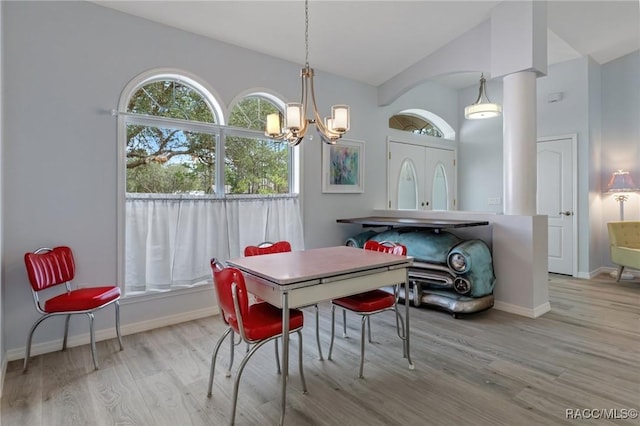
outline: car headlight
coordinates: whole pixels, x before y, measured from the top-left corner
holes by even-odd
[[[462,254],[458,253],[454,253],[450,255],[448,260],[449,266],[457,272],[462,272],[466,270],[466,260],[464,256]]]

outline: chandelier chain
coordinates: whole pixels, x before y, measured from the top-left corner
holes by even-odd
[[[308,68],[309,63],[308,61],[309,51],[308,32],[309,22],[308,1],[309,0],[305,0],[305,66],[307,66]]]

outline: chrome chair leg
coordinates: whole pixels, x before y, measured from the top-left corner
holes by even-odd
[[[364,353],[365,349],[365,327],[369,316],[367,315],[363,315],[361,321],[361,341],[360,346],[361,352],[360,363],[359,374],[359,378],[363,378]]]
[[[317,304],[313,306],[315,306],[315,316],[316,324],[315,328],[316,334],[316,338],[319,356],[319,360],[323,361],[323,356],[321,346],[319,334],[319,309]]]
[[[67,347],[67,343],[68,331],[71,314],[67,314],[65,320],[65,329],[64,333],[63,342],[62,351],[65,351]]]
[[[334,342],[335,328],[335,305],[332,305],[331,310],[331,334],[330,345],[329,349],[328,360],[332,360],[332,351]],[[344,309],[343,312],[344,314]]]
[[[96,346],[94,328],[94,316],[92,312],[87,313],[90,321],[90,333],[91,349],[94,366],[95,370],[98,370],[99,368],[96,355]]]
[[[404,324],[404,319],[401,313],[400,313],[396,304],[394,308],[396,323],[396,328],[398,337],[402,340],[403,344],[403,357],[405,358],[407,357],[406,338]]]
[[[235,419],[238,393],[239,389],[239,384],[242,373],[248,361],[251,357],[256,351],[258,349],[271,339],[266,339],[268,340],[261,341],[257,343],[251,347],[250,351],[246,354],[238,368],[236,375],[232,397],[232,408],[230,424],[233,425],[235,424]]]
[[[368,335],[368,339],[369,343],[373,343],[372,339],[371,328],[370,316],[367,316],[367,321]]]
[[[298,356],[299,370],[301,378],[303,393],[307,395],[307,390],[303,367],[303,337],[300,329],[297,332],[299,340],[299,347]]]
[[[228,367],[226,372],[225,373],[225,377],[231,377],[231,372],[234,360],[235,348],[235,334],[231,328],[227,329],[229,330],[231,336],[230,341],[230,355]]]
[[[116,327],[116,331],[120,349],[121,351],[123,350],[123,346],[121,333],[120,328],[120,310],[119,301],[116,301],[115,304]]]
[[[218,340],[215,346],[213,351],[211,365],[209,381],[207,397],[212,397],[212,389],[216,360],[218,352],[225,338],[231,333],[231,337],[232,349],[234,342],[233,332],[231,328],[229,327]]]
[[[33,334],[35,330],[40,323],[52,315],[44,315],[38,319],[32,326],[29,332],[25,349],[25,355],[23,369],[23,373],[26,373],[28,368],[28,364],[30,357],[31,347]]]
[[[281,369],[279,352],[278,343],[279,339],[274,339],[275,356],[277,368],[277,374],[281,374]]]
[[[348,337],[347,334],[346,315],[346,310],[344,309],[342,310],[343,318],[343,338],[347,338]]]

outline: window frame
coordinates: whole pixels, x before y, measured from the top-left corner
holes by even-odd
[[[127,173],[126,164],[127,124],[146,125],[157,127],[165,126],[178,129],[212,134],[216,136],[216,163],[215,192],[221,198],[237,196],[241,194],[225,194],[224,189],[224,167],[226,136],[231,136],[261,139],[269,139],[260,131],[232,127],[225,125],[232,109],[224,110],[219,101],[220,97],[214,89],[201,78],[184,70],[178,69],[163,68],[149,70],[140,74],[129,81],[120,94],[117,110],[112,110],[112,114],[117,117],[117,198],[116,202],[117,214],[117,283],[120,288],[124,290],[125,272],[125,264],[126,186]],[[202,95],[213,114],[216,123],[198,122],[126,112],[130,98],[142,87],[151,83],[164,80],[175,80],[192,88]],[[288,168],[289,194],[299,194],[299,150],[288,148]],[[237,96],[232,103],[233,107],[246,97],[259,96],[272,103],[283,112],[285,103],[277,96],[261,89],[249,91]]]

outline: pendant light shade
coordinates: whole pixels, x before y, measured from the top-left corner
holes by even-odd
[[[474,103],[466,107],[465,108],[465,119],[482,119],[496,117],[502,115],[502,106],[496,103],[492,103],[489,99],[486,93],[486,81],[482,73],[481,75],[480,84],[478,97]]]

